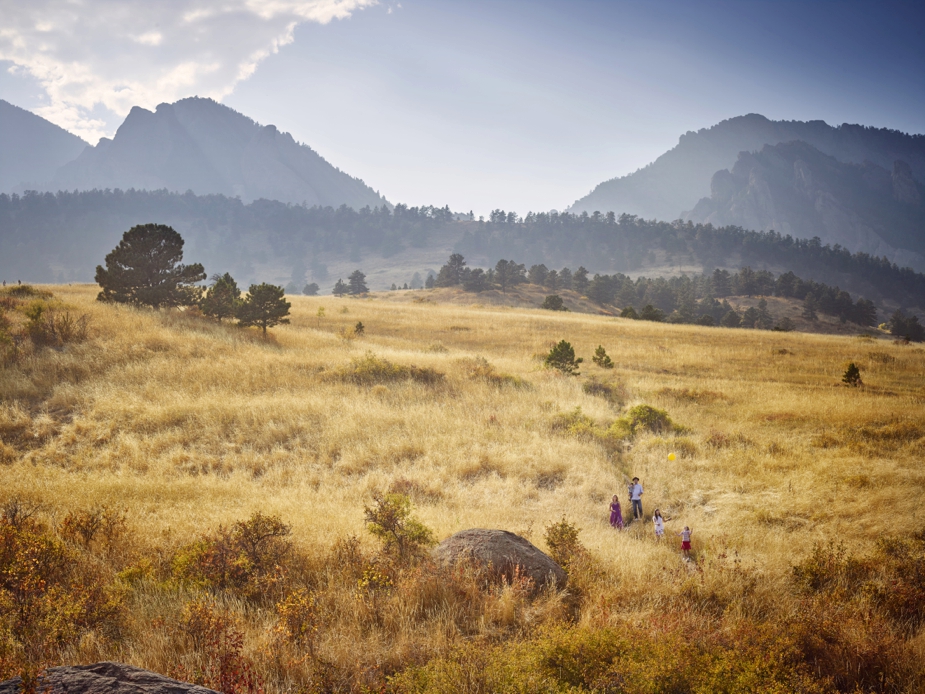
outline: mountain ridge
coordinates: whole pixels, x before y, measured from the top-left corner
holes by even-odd
[[[691,210],[699,200],[710,195],[710,183],[714,172],[732,167],[741,151],[758,151],[765,145],[800,140],[812,145],[824,153],[849,163],[862,163],[867,160],[886,168],[896,159],[905,159],[919,183],[925,181],[925,135],[911,135],[894,130],[849,124],[833,127],[822,121],[773,121],[759,114],[748,114],[724,120],[713,126],[682,135],[676,146],[646,166],[630,174],[599,183],[589,194],[570,205],[569,212],[612,211],[637,215],[649,219],[674,220],[685,210]]]
[[[349,175],[323,158],[310,147],[272,125],[262,125],[249,117],[211,99],[191,97],[175,102],[159,104],[154,111],[133,107],[112,138],[102,138],[95,147],[83,143],[69,161],[62,161],[42,178],[26,179],[14,172],[2,190],[21,192],[30,189],[41,191],[111,189],[169,190],[182,193],[189,190],[198,195],[218,194],[241,198],[245,203],[264,198],[287,203],[338,207],[345,204],[357,208],[389,205],[388,201],[358,178]],[[28,160],[28,151],[18,155],[17,161]],[[31,113],[32,119],[56,127]]]
[[[53,177],[58,168],[77,157],[89,144],[77,136],[41,117],[27,110],[0,99],[0,185],[0,191],[7,191],[24,184],[39,185]]]

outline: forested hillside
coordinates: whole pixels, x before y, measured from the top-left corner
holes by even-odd
[[[876,256],[772,232],[751,232],[735,226],[716,227],[688,222],[658,222],[611,214],[528,213],[523,219],[514,212],[494,211],[488,221],[475,222],[444,207],[347,208],[310,207],[260,200],[247,205],[233,197],[118,190],[52,194],[0,195],[0,275],[8,280],[22,279],[36,282],[90,281],[95,267],[126,230],[137,224],[153,222],[171,225],[184,236],[186,258],[204,264],[209,272],[230,271],[241,283],[266,279],[256,276],[267,267],[283,268],[285,275],[307,273],[327,290],[326,262],[349,262],[368,271],[373,258],[381,265],[398,264],[411,249],[426,248],[436,234],[455,238],[455,249],[467,257],[472,266],[492,266],[500,258],[515,258],[528,265],[585,267],[592,273],[650,274],[655,267],[663,274],[680,274],[679,268],[705,270],[746,267],[780,273],[791,271],[804,279],[839,287],[857,296],[906,308],[925,308],[925,276]],[[372,290],[387,288],[370,284]]]

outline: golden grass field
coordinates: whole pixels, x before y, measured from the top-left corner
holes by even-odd
[[[729,562],[749,576],[749,592],[771,620],[802,609],[791,588],[793,568],[820,543],[843,541],[854,554],[870,553],[882,536],[910,536],[922,528],[925,484],[925,349],[887,339],[668,325],[593,315],[427,301],[402,303],[376,298],[292,297],[291,324],[271,329],[271,337],[176,312],[157,312],[97,303],[95,286],[49,286],[60,309],[90,316],[90,339],[61,349],[38,349],[0,371],[0,497],[38,503],[51,524],[72,512],[97,507],[125,508],[128,532],[146,547],[176,547],[260,511],[292,524],[292,542],[305,556],[320,555],[353,534],[370,553],[377,545],[364,528],[364,509],[376,491],[409,490],[417,516],[439,540],[467,527],[507,528],[544,548],[544,528],[563,517],[575,525],[597,569],[573,623],[598,627],[642,622],[684,592],[692,570],[731,594],[746,590],[721,568]],[[87,639],[60,652],[74,660],[119,659],[160,670],[171,668],[169,639],[146,632],[146,621],[176,613],[190,593],[141,583],[128,598],[130,626],[119,639]],[[433,627],[424,619],[387,638],[377,631],[322,630],[318,647],[334,662],[423,662],[479,635]],[[605,446],[596,437],[571,435],[553,426],[557,416],[577,408],[604,429],[630,406],[644,403],[667,411],[682,433],[639,435],[625,445]],[[607,523],[609,497],[617,492],[627,518],[626,481],[635,474],[643,480],[646,515],[659,506],[667,519],[667,539],[656,543],[649,522],[616,533]],[[394,364],[432,369],[446,376],[437,384],[408,380],[358,385],[338,375],[369,352]],[[272,610],[231,604],[247,623],[245,651],[264,664],[260,649]],[[563,338],[586,360],[576,378],[542,368],[542,357]],[[479,358],[523,383],[501,385],[471,376]],[[685,568],[675,534],[686,524],[693,529],[696,566]],[[902,638],[906,656],[925,656],[925,639],[917,631]],[[846,388],[840,378],[849,360],[860,366],[864,387]],[[592,379],[612,385],[619,398],[607,400],[582,389]],[[617,366],[610,371],[596,367],[589,357],[602,344]],[[266,691],[283,691],[299,678],[266,676]],[[522,638],[537,617],[523,616],[507,638]],[[885,691],[913,691],[925,681],[918,674]],[[360,691],[365,680],[357,675],[343,691]],[[366,328],[360,337],[349,332],[359,320]]]

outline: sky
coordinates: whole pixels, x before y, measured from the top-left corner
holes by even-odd
[[[0,0],[0,98],[35,112],[92,142],[113,134],[132,105],[148,108],[189,96],[210,96],[264,124],[273,124],[315,149],[335,166],[363,180],[394,203],[431,204],[485,216],[494,208],[518,211],[564,209],[599,183],[641,168],[675,145],[680,135],[749,112],[775,119],[857,123],[925,134],[925,2],[690,0],[163,0]]]

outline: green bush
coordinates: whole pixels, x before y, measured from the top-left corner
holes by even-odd
[[[611,425],[609,433],[618,438],[631,438],[644,431],[655,433],[678,432],[683,429],[674,424],[667,412],[645,404],[641,404],[630,408],[625,415],[617,420]]]
[[[578,536],[579,532],[578,528],[563,517],[560,521],[551,524],[544,529],[544,540],[548,548],[550,557],[568,573],[578,562],[587,558],[588,554],[587,550],[581,542]]]
[[[421,556],[425,549],[435,544],[432,531],[411,515],[411,502],[408,496],[396,493],[388,493],[384,495],[376,494],[371,505],[363,508],[368,531],[382,541],[384,551],[402,562],[406,562]]]
[[[546,296],[541,306],[542,309],[557,311],[568,311],[562,299],[559,295],[550,295]]]
[[[370,352],[366,352],[363,357],[355,358],[347,365],[340,368],[336,373],[342,380],[359,385],[370,385],[409,380],[432,385],[444,381],[444,374],[427,367],[408,366],[395,364]]]

